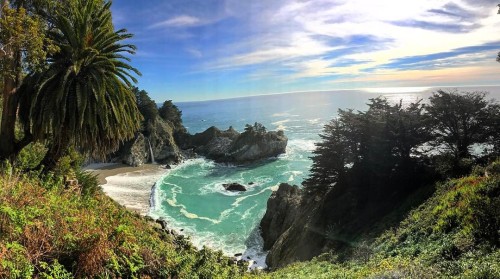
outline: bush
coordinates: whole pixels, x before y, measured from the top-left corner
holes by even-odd
[[[15,163],[15,167],[22,170],[34,169],[39,165],[45,155],[47,151],[46,146],[38,142],[34,142],[29,144],[21,150],[16,159]]]
[[[140,216],[125,209],[117,204],[98,190],[94,175],[78,171],[76,173],[82,185],[81,194],[72,187],[66,187],[59,176],[48,174],[40,178],[34,173],[19,174],[15,170],[10,174],[0,174],[0,278],[89,278],[101,276],[105,278],[176,278],[233,278],[241,276],[244,268],[236,266],[220,253],[205,249],[199,252],[183,238],[170,235],[156,229]]]

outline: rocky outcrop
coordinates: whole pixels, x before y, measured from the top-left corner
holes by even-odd
[[[242,185],[238,183],[228,183],[230,184],[225,184],[221,185],[226,189],[224,190],[231,191],[247,191],[245,186]]]
[[[146,141],[144,135],[139,133],[133,140],[127,142],[122,146],[118,152],[118,156],[112,161],[123,163],[135,167],[140,166],[147,162],[148,155],[146,149]]]
[[[261,221],[260,225],[263,239],[264,239],[264,250],[269,250],[275,243],[279,237],[281,235],[289,228],[290,228],[294,220],[297,216],[297,210],[299,207],[301,201],[300,190],[297,186],[292,186],[283,182],[279,187],[277,191],[273,192],[267,202],[267,210]]]
[[[294,262],[308,260],[326,251],[327,246],[327,236],[325,233],[323,221],[317,213],[322,209],[322,200],[309,200],[305,194],[296,186],[291,186],[287,184],[281,184],[276,192],[274,192],[268,200],[266,213],[260,223],[261,234],[264,240],[264,250],[269,250],[266,260],[266,264],[272,269],[278,268]]]
[[[149,139],[153,153],[155,161],[159,163],[171,164],[178,163],[182,160],[182,154],[180,149],[174,139],[174,128],[171,123],[164,121],[159,117],[155,124],[154,128],[149,136]]]
[[[113,157],[112,161],[126,164],[135,167],[140,166],[145,163],[157,162],[158,163],[171,164],[178,163],[183,159],[183,154],[174,139],[174,129],[170,123],[159,118],[158,117],[146,138],[146,136],[142,133],[138,133],[135,138],[125,143],[112,157]]]
[[[227,131],[222,131],[215,127],[211,127],[204,132],[196,134],[191,137],[190,144],[194,148],[195,152],[208,158],[220,162],[243,164],[252,162],[267,158],[278,156],[280,154],[285,153],[288,139],[282,131],[275,131],[267,132],[262,125],[257,123],[253,126],[247,125],[245,132],[239,133],[231,127]]]
[[[198,154],[219,162],[242,164],[249,163],[259,160],[277,156],[280,154],[285,153],[288,139],[282,131],[276,131],[267,132],[263,126],[257,123],[253,126],[247,125],[245,132],[239,133],[231,127],[227,130],[223,131],[215,127],[210,127],[206,131],[194,135],[184,134],[180,135],[177,133],[175,138],[183,140],[178,143],[174,137],[175,130],[171,123],[158,118],[155,122],[153,126],[148,129],[150,132],[146,135],[138,133],[136,137],[123,145],[120,149],[113,157],[113,162],[119,162],[134,166],[139,166],[145,163],[154,162],[165,164],[175,164],[180,162],[183,158],[196,156]]]

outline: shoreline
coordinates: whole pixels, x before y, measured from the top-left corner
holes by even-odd
[[[157,181],[169,173],[170,169],[165,169],[164,165],[152,164],[145,164],[139,167],[132,167],[124,164],[112,163],[101,163],[99,164],[91,164],[85,167],[85,170],[97,175],[99,184],[102,188],[104,193],[114,200],[128,209],[139,213],[144,216],[148,215],[150,208],[150,201],[152,189]]]
[[[106,195],[127,209],[138,213],[143,216],[149,216],[156,220],[163,218],[156,216],[150,216],[152,201],[157,182],[163,177],[169,174],[172,169],[165,169],[165,165],[149,164],[145,164],[139,167],[132,167],[124,164],[114,163],[101,163],[97,164],[91,164],[85,167],[85,170],[97,175],[99,183]],[[263,245],[255,243],[256,247],[250,247],[236,254],[230,253],[223,251],[226,256],[234,258],[237,261],[243,260],[249,262],[248,270],[266,268],[265,260],[267,253],[261,251],[257,248]],[[173,227],[169,223],[169,228],[173,230],[176,235],[192,238],[183,228]],[[215,250],[220,250],[220,247],[208,246]],[[202,246],[198,247],[195,243],[190,240],[199,250]]]

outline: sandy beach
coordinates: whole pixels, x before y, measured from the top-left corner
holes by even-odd
[[[136,211],[143,215],[148,214],[149,208],[151,189],[154,183],[169,172],[164,166],[155,164],[148,164],[138,167],[132,167],[122,164],[109,164],[91,164],[84,169],[98,175],[99,182],[102,187],[104,192],[113,199],[130,210]]]

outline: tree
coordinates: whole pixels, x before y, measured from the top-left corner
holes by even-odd
[[[157,118],[159,115],[158,109],[156,103],[150,98],[145,90],[140,90],[136,87],[131,89],[135,96],[136,103],[140,113],[143,117],[143,122],[142,127],[143,132],[147,137],[150,134],[154,124],[156,123]]]
[[[324,191],[337,185],[349,179],[353,187],[362,187],[366,193],[381,192],[380,186],[387,188],[392,185],[387,182],[397,177],[399,173],[409,172],[413,164],[418,160],[417,153],[418,147],[428,140],[428,133],[424,125],[423,106],[420,101],[403,107],[402,103],[392,105],[382,98],[370,99],[369,108],[366,112],[355,112],[351,110],[339,110],[339,116],[326,125],[320,137],[322,141],[316,144],[316,148],[313,152],[311,174],[304,184],[312,193],[316,190]]]
[[[50,140],[50,148],[42,162],[47,168],[51,169],[69,146],[76,146],[81,152],[88,153],[97,158],[104,158],[108,153],[117,149],[120,143],[132,137],[139,128],[141,119],[132,90],[132,82],[137,82],[133,74],[141,74],[128,64],[129,58],[122,53],[134,54],[135,46],[121,43],[132,36],[124,30],[115,31],[111,23],[110,2],[103,3],[81,0],[75,0],[56,15],[53,24],[54,28],[50,34],[59,51],[49,57],[49,65],[47,70],[29,75],[22,87],[23,92],[30,92],[22,102],[23,124],[31,127],[34,138],[38,140]]]
[[[12,159],[27,144],[31,141],[31,135],[27,129],[22,140],[17,140],[15,136],[15,127],[20,96],[17,90],[21,83],[23,70],[27,70],[36,71],[42,69],[47,55],[53,53],[56,49],[46,35],[48,24],[42,17],[33,12],[36,9],[41,9],[49,6],[55,3],[54,1],[42,1],[38,0],[30,1],[12,1],[2,0],[0,24],[0,67],[2,75],[3,88],[2,93],[2,112],[0,126],[0,159]]]
[[[499,110],[498,105],[485,99],[486,93],[482,92],[465,92],[459,93],[456,91],[447,92],[443,90],[439,90],[430,97],[430,104],[426,107],[429,124],[432,128],[432,132],[435,139],[434,144],[437,148],[447,152],[450,152],[456,162],[462,159],[471,157],[471,147],[475,144],[486,144],[495,130],[495,115],[498,115]]]
[[[161,118],[167,121],[171,122],[175,129],[178,130],[183,128],[182,119],[182,111],[180,111],[178,107],[172,103],[172,100],[168,100],[164,102],[159,110],[159,114]]]

